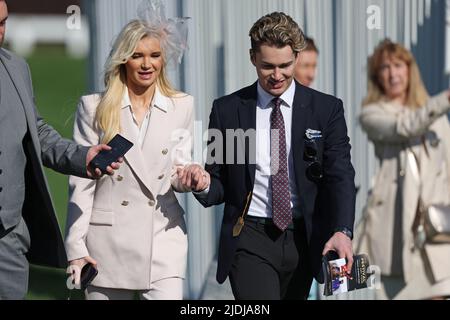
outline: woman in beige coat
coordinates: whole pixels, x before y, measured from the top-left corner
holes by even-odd
[[[369,75],[368,95],[365,100],[360,119],[362,127],[367,133],[370,140],[374,143],[376,156],[380,161],[380,168],[376,176],[374,185],[369,195],[363,218],[357,229],[355,243],[357,252],[367,252],[371,259],[371,264],[378,266],[381,272],[381,289],[376,291],[376,298],[381,299],[426,299],[450,296],[450,244],[426,244],[422,249],[415,244],[418,202],[420,196],[425,206],[432,204],[450,204],[450,128],[447,114],[450,109],[450,91],[445,92],[430,99],[422,82],[417,65],[411,53],[398,44],[385,40],[376,49],[374,53],[369,59],[368,71]],[[413,151],[420,168],[420,180],[416,175],[407,155],[408,150]]]
[[[191,163],[192,136],[194,113],[193,98],[185,93],[177,92],[171,87],[165,75],[166,59],[170,49],[165,31],[149,24],[143,20],[134,20],[125,26],[116,41],[106,65],[105,80],[106,92],[82,97],[79,105],[74,128],[74,140],[81,144],[90,145],[94,142],[108,142],[117,132],[135,144],[125,156],[124,163],[114,176],[108,176],[94,182],[74,177],[69,180],[70,189],[66,241],[66,250],[70,264],[78,270],[87,263],[93,263],[98,269],[98,274],[86,291],[86,299],[132,299],[136,293],[143,299],[181,299],[187,259],[187,237],[183,211],[173,191],[184,192],[191,191],[183,187],[179,178],[187,166],[197,167],[199,174],[204,174],[201,167]],[[196,177],[199,189],[207,188],[201,177]],[[74,278],[79,282],[79,271]]]

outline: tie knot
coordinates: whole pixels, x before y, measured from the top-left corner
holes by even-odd
[[[279,98],[273,98],[272,101],[272,103],[274,107],[274,109],[280,109],[281,105],[282,104],[280,103],[284,101]]]
[[[276,99],[275,97],[272,101],[272,102],[274,106],[274,107],[279,108],[280,108],[282,101],[282,99],[278,97]]]

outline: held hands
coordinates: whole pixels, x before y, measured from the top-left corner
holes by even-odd
[[[347,263],[346,268],[348,274],[352,274],[351,273],[353,262],[353,258],[352,241],[348,236],[341,232],[336,232],[329,240],[325,245],[322,255],[325,255],[328,251],[332,250],[336,251],[340,258],[347,258]]]
[[[80,281],[81,271],[84,266],[85,265],[89,263],[93,264],[94,267],[97,267],[97,263],[92,257],[88,256],[86,256],[86,257],[69,261],[69,273],[71,274],[72,282],[75,286],[79,286],[80,285]]]
[[[88,177],[93,179],[97,179],[101,177],[102,173],[100,169],[96,168],[95,169],[91,166],[89,164],[97,154],[101,152],[103,150],[111,150],[111,147],[105,144],[101,144],[99,145],[93,146],[89,149],[86,157],[87,173]],[[119,169],[120,165],[123,161],[123,158],[119,158],[117,162],[113,162],[110,166],[107,167],[107,174],[109,175],[113,175],[115,170]]]
[[[209,187],[210,183],[210,176],[208,172],[203,169],[200,165],[196,164],[186,165],[184,168],[178,168],[177,171],[178,178],[182,185],[187,188],[195,192],[199,192],[205,190]]]

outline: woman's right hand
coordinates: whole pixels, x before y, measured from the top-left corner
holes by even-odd
[[[80,285],[80,281],[81,271],[84,266],[89,263],[93,264],[95,268],[97,266],[97,262],[91,257],[87,256],[82,258],[69,261],[69,265],[70,265],[69,269],[72,277],[73,285],[74,283],[76,287]]]

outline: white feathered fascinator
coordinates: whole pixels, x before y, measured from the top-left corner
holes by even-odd
[[[143,0],[138,7],[138,18],[146,22],[149,26],[158,30],[161,32],[161,45],[165,53],[167,64],[173,64],[175,65],[180,63],[185,50],[188,48],[187,42],[188,30],[187,23],[188,17],[180,18],[173,18],[167,19],[165,13],[165,6],[161,0]]]

